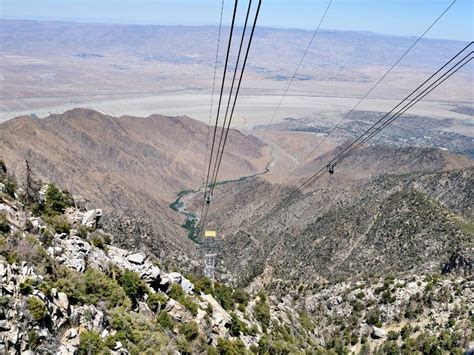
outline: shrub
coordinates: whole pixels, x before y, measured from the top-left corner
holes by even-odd
[[[173,300],[177,300],[184,296],[184,292],[182,288],[179,284],[175,283],[174,282],[171,286],[170,290],[168,292],[169,297],[175,299]]]
[[[164,304],[166,304],[168,298],[165,294],[159,293],[150,293],[147,300],[147,303],[150,308],[153,312],[155,312],[159,311]]]
[[[64,233],[69,234],[70,232],[71,227],[66,217],[62,215],[45,215],[43,218],[47,224],[51,226],[51,228],[53,228],[56,233]]]
[[[388,332],[387,339],[390,340],[394,340],[392,341],[398,340],[399,336],[399,333],[395,331],[392,330]]]
[[[72,206],[73,202],[71,197],[69,193],[63,193],[54,183],[50,183],[47,188],[45,198],[45,214],[49,215],[62,214],[66,208]]]
[[[87,226],[81,226],[77,231],[77,236],[78,236],[83,239],[86,239],[90,230]]]
[[[130,303],[124,290],[114,281],[98,270],[88,268],[84,274],[71,271],[65,268],[58,269],[58,278],[53,282],[53,286],[68,295],[69,299],[72,304],[89,304],[97,305],[100,301],[104,301],[107,307],[111,308],[119,306],[129,307]]]
[[[409,338],[413,331],[412,327],[410,325],[406,325],[401,329],[400,333],[402,340],[405,340]]]
[[[30,349],[35,350],[38,346],[40,342],[40,340],[38,334],[36,330],[35,330],[32,329],[27,332],[27,342]]]
[[[20,283],[19,287],[20,293],[22,293],[24,295],[31,294],[33,291],[33,284],[34,284],[33,280],[28,278],[21,283]]]
[[[374,325],[378,327],[381,327],[382,325],[380,319],[380,315],[381,313],[379,309],[378,308],[374,308],[368,312],[366,316],[366,320],[369,325]]]
[[[0,213],[0,234],[6,234],[10,232],[11,230],[11,228],[6,216],[4,213]]]
[[[254,307],[254,314],[255,318],[261,323],[264,333],[266,330],[269,327],[270,323],[270,306],[268,305],[266,297],[263,292],[259,292],[259,299],[256,303]]]
[[[107,350],[105,344],[101,338],[98,332],[94,331],[85,331],[80,334],[80,341],[78,351],[79,354],[83,355],[87,355],[104,354]]]
[[[236,355],[245,354],[246,350],[245,344],[239,339],[234,341],[229,340],[221,338],[218,338],[217,351],[218,349],[219,354],[226,355]]]
[[[187,296],[183,297],[182,296],[179,300],[180,303],[190,311],[193,316],[196,316],[198,312],[198,307],[191,297]]]
[[[162,312],[159,313],[157,319],[157,323],[164,329],[173,329],[175,325],[175,321],[169,316],[167,312],[162,311]]]
[[[122,274],[118,279],[119,283],[129,298],[136,304],[136,301],[144,296],[148,291],[147,285],[140,277],[137,273],[127,269]]]
[[[5,174],[7,173],[7,169],[6,165],[3,160],[0,160],[0,174]]]
[[[237,317],[235,313],[232,312],[231,315],[232,322],[230,327],[229,332],[231,336],[237,337],[239,336],[241,331],[242,331],[243,325],[239,318]]]
[[[4,191],[5,193],[13,198],[15,198],[15,194],[17,187],[17,186],[16,182],[14,178],[10,176],[7,177],[7,178],[3,180],[4,188],[5,186]]]
[[[212,293],[212,284],[209,278],[205,277],[196,277],[192,275],[186,275],[187,278],[192,282],[194,286],[194,290],[198,293],[203,292],[201,293],[210,294]]]
[[[28,309],[30,313],[36,321],[40,322],[44,319],[47,313],[47,309],[45,304],[42,300],[35,296],[33,296],[28,299]]]
[[[238,303],[242,305],[247,306],[248,302],[249,302],[250,298],[249,294],[245,291],[241,289],[237,289],[233,291],[232,297],[235,303]]]
[[[213,295],[216,300],[224,309],[228,311],[232,309],[234,305],[234,300],[232,296],[233,291],[230,287],[217,283],[215,283],[214,288]]]
[[[181,332],[188,341],[192,341],[198,337],[199,333],[199,329],[197,323],[193,321],[192,321],[185,323],[181,328]]]

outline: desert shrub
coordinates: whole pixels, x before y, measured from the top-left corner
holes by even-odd
[[[261,323],[264,332],[266,332],[266,329],[269,327],[270,323],[270,307],[267,302],[266,296],[263,292],[259,292],[259,299],[256,303],[253,310],[255,318]]]
[[[230,335],[236,337],[240,336],[240,334],[242,331],[244,327],[244,326],[240,320],[236,315],[236,314],[232,312],[230,315],[231,315],[231,319],[232,321],[231,326],[229,330]]]
[[[27,341],[28,345],[31,350],[36,350],[36,349],[40,343],[40,339],[38,334],[36,330],[32,329],[27,332]]]
[[[242,340],[238,339],[234,341],[225,339],[223,338],[218,338],[218,342],[217,347],[218,353],[222,355],[237,355],[244,354],[246,350],[245,344],[244,344]]]
[[[191,343],[183,336],[181,336],[177,338],[176,343],[177,350],[178,350],[180,354],[187,355],[191,355],[193,351],[193,349]]]
[[[11,230],[11,228],[6,216],[4,213],[0,213],[0,234],[6,234],[10,232]]]
[[[78,349],[78,353],[81,355],[98,355],[108,353],[107,349],[104,342],[97,331],[85,331],[80,334],[80,341]]]
[[[310,332],[313,332],[315,328],[315,326],[307,312],[303,311],[299,313],[300,317],[300,322],[304,329],[305,329]]]
[[[89,239],[92,245],[103,250],[105,249],[106,245],[106,243],[102,235],[97,233],[94,233]]]
[[[160,310],[162,306],[166,304],[168,298],[165,294],[159,293],[150,293],[147,299],[147,303],[150,308],[153,312],[156,312]]]
[[[232,297],[235,303],[237,303],[246,307],[250,299],[250,297],[248,293],[242,289],[235,289],[233,293],[232,292]]]
[[[392,341],[398,340],[399,336],[399,333],[395,331],[392,330],[388,332],[387,339],[390,340],[394,340]]]
[[[169,297],[175,299],[173,300],[177,300],[184,296],[184,292],[182,288],[179,284],[175,283],[174,282],[171,286],[170,290],[168,292]]]
[[[191,297],[187,296],[182,296],[178,301],[186,308],[190,311],[193,316],[196,316],[198,312],[198,307]]]
[[[66,217],[62,215],[44,215],[43,218],[46,223],[57,233],[64,233],[69,234],[70,232],[71,227]]]
[[[34,282],[32,279],[28,278],[29,279],[25,279],[24,281],[20,283],[19,287],[20,293],[24,294],[22,295],[27,295],[32,293],[33,291]]]
[[[380,311],[378,308],[373,308],[367,312],[366,319],[366,320],[369,325],[373,325],[379,327],[383,326],[382,325],[380,319],[381,312]]]
[[[402,340],[405,340],[409,338],[413,331],[412,327],[410,325],[406,325],[401,329],[400,333]]]
[[[209,278],[205,277],[196,277],[192,275],[186,275],[186,279],[187,278],[192,282],[194,286],[194,290],[199,294],[201,292],[207,294],[212,294],[212,284]]]
[[[86,239],[90,230],[87,226],[81,226],[77,231],[77,236],[78,236],[83,239]]]
[[[67,192],[65,193],[60,190],[54,183],[50,183],[47,188],[45,196],[44,211],[45,214],[48,215],[62,214],[66,208],[73,205],[72,196]]]
[[[4,180],[3,178],[4,190],[4,192],[8,195],[13,198],[15,198],[16,188],[17,190],[17,184],[15,179],[11,176],[7,176]]]
[[[53,283],[54,287],[68,295],[69,299],[72,304],[90,304],[97,305],[100,301],[104,301],[107,307],[110,308],[120,306],[130,307],[130,302],[124,290],[116,281],[111,279],[101,272],[94,269],[89,269],[83,274],[69,270],[65,268],[61,268],[58,272],[58,277]]]
[[[232,296],[233,291],[232,288],[222,284],[220,284],[216,282],[214,286],[213,295],[213,296],[216,300],[224,309],[228,311],[232,309],[234,305],[234,300]]]
[[[162,311],[162,312],[159,313],[157,317],[157,323],[164,329],[173,329],[175,325],[175,321],[171,318],[167,312]]]
[[[39,322],[43,320],[46,317],[47,313],[47,309],[45,304],[42,300],[35,296],[33,296],[28,299],[28,309],[30,313],[35,320]]]
[[[192,341],[198,337],[199,333],[199,329],[197,323],[193,321],[191,321],[186,323],[182,326],[180,330],[182,335],[189,341]]]
[[[140,299],[148,292],[148,288],[146,284],[140,277],[137,273],[127,269],[119,276],[118,281],[129,298],[135,303],[139,299]]]

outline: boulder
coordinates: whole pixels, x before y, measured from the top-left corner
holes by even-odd
[[[100,209],[92,209],[94,210],[90,210],[85,213],[83,219],[82,217],[81,225],[90,228],[96,228],[100,219],[102,216],[102,210]]]
[[[385,337],[386,335],[386,331],[381,328],[375,327],[377,326],[372,326],[372,328],[371,337],[375,339],[381,339]]]
[[[69,302],[68,298],[66,294],[62,292],[58,292],[57,298],[58,302],[58,305],[63,312],[63,313],[67,314],[69,307]]]
[[[131,262],[132,263],[140,265],[144,263],[146,259],[146,255],[145,255],[141,253],[135,253],[127,256],[127,260]]]

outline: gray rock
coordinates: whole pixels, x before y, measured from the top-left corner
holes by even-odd
[[[144,263],[146,259],[146,257],[144,254],[140,253],[135,253],[127,256],[127,260],[135,264],[139,264],[140,265]]]
[[[84,226],[91,228],[95,228],[97,225],[99,221],[102,216],[102,210],[100,209],[93,209],[95,210],[90,210],[85,213],[83,219],[82,217],[81,225]]]
[[[3,331],[7,331],[11,329],[11,327],[10,323],[6,320],[0,320],[0,330]]]
[[[66,294],[62,292],[58,292],[58,293],[57,297],[60,309],[65,313],[67,313],[69,306],[69,302],[68,298]]]
[[[375,339],[381,339],[385,337],[386,335],[386,334],[385,330],[382,329],[375,326],[372,326],[372,328],[371,337]]]

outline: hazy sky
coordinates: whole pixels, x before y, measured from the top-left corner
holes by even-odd
[[[178,24],[189,25],[218,24],[221,0],[0,0],[0,16],[4,18],[13,18],[84,21],[174,25]],[[410,35],[419,35],[453,0],[334,0],[322,27],[328,29],[373,31],[387,34]],[[329,0],[263,0],[259,25],[263,26],[291,28],[314,29]],[[429,34],[427,37],[453,39],[470,40],[474,38],[473,12],[474,0],[457,0],[454,6]],[[233,0],[226,0],[224,21],[230,22]],[[248,4],[247,0],[239,0],[239,7],[243,10]]]

